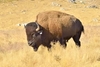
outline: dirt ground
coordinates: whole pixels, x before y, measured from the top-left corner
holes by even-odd
[[[75,1],[77,2],[73,3],[68,0],[0,0],[0,67],[100,67],[100,0],[77,0]],[[73,15],[81,20],[83,25],[84,25],[85,30],[85,34],[82,34],[81,40],[82,44],[81,48],[77,48],[75,44],[71,38],[68,43],[68,47],[65,49],[62,48],[58,43],[52,47],[51,51],[49,52],[46,47],[41,46],[37,52],[34,52],[32,48],[29,46],[28,46],[26,38],[25,30],[23,26],[24,23],[29,23],[27,22],[35,21],[36,15],[41,12],[48,11],[50,11],[53,10],[64,12]],[[21,26],[18,25],[21,24]]]

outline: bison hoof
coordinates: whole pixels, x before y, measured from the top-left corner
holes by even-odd
[[[64,50],[66,47],[66,45],[63,45]]]

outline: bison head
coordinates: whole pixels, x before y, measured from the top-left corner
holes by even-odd
[[[39,46],[40,46],[41,43],[42,45],[42,38],[41,40],[42,36],[41,38],[42,34],[42,30],[40,29],[40,25],[38,23],[34,22],[32,22],[28,23],[25,27],[26,31],[27,39],[29,46],[32,46],[35,52],[36,51],[37,51]]]

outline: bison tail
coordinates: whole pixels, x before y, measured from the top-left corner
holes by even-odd
[[[84,34],[84,27],[83,25],[81,30]]]
[[[78,23],[80,27],[80,31],[84,33],[84,27],[79,19],[76,19],[77,25]]]

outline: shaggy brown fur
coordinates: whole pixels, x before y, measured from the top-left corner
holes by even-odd
[[[65,44],[65,47],[66,45],[65,41],[66,42],[65,40],[67,40],[67,41],[72,37],[76,44],[76,45],[80,46],[80,41],[79,41],[81,34],[82,31],[84,31],[83,25],[82,25],[81,21],[72,15],[67,14],[62,12],[56,11],[46,11],[48,12],[43,12],[38,14],[36,18],[36,22],[40,25],[46,30],[50,32],[54,38],[58,39],[61,43],[61,44]],[[50,36],[49,38],[51,38]]]

